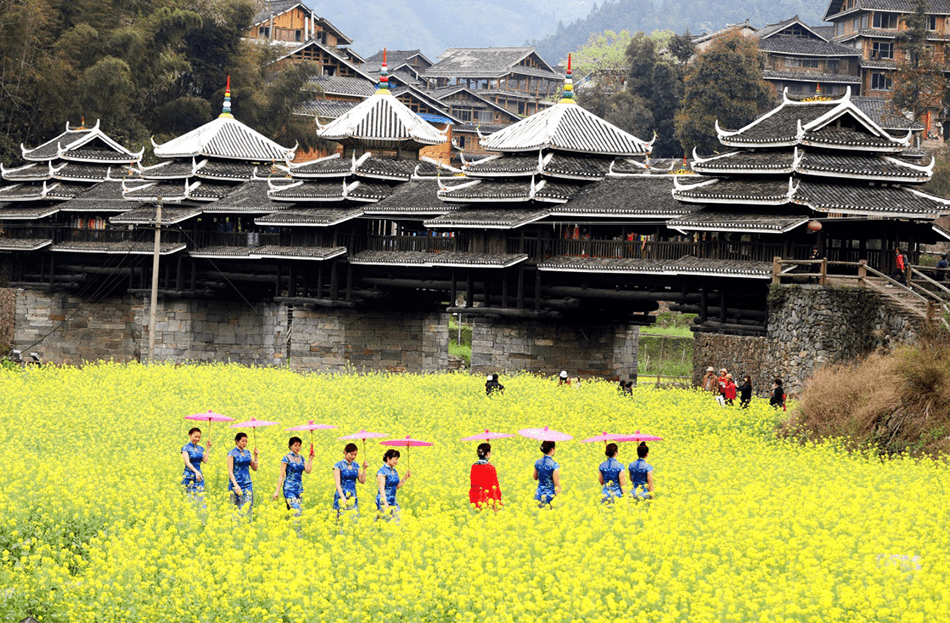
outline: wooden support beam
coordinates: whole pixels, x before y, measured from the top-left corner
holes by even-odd
[[[353,298],[353,268],[352,264],[347,263],[346,288],[345,298],[346,302],[352,302]]]
[[[339,273],[338,267],[339,263],[334,261],[331,266],[330,287],[330,300],[335,301],[339,298]]]
[[[472,273],[470,268],[466,273],[466,288],[465,307],[469,308],[473,307],[474,297],[474,293],[473,291],[474,287]]]
[[[517,298],[516,307],[519,309],[524,309],[525,303],[524,280],[524,267],[519,267],[518,270],[517,293],[516,298]]]

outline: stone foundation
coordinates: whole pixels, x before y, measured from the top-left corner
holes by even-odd
[[[293,308],[278,303],[258,303],[252,307],[243,302],[211,300],[159,300],[157,315],[155,360],[176,362],[203,361],[233,362],[248,365],[287,365],[302,371],[380,370],[418,372],[440,372],[448,366],[448,315],[436,313],[423,314],[368,312],[350,310]],[[108,298],[94,303],[63,294],[32,290],[14,290],[16,311],[13,347],[25,350],[39,340],[30,350],[37,352],[45,363],[72,364],[104,360],[124,362],[145,360],[148,354],[149,301],[128,296]]]
[[[584,325],[535,321],[489,320],[481,318],[474,320],[472,338],[472,372],[481,374],[498,373],[513,373],[522,371],[554,375],[565,369],[571,377],[618,379],[636,378],[639,328],[633,325]]]
[[[738,382],[744,374],[750,374],[757,394],[764,395],[770,390],[773,378],[783,378],[787,392],[794,395],[800,392],[805,382],[824,365],[852,362],[875,351],[889,350],[895,346],[917,342],[921,324],[898,310],[887,298],[867,289],[792,285],[773,287],[770,294],[768,334],[764,337],[741,337],[713,334],[697,334],[694,349],[694,379],[698,382],[708,365],[727,368]]]
[[[448,365],[448,315],[441,313],[391,313],[317,308],[313,309],[295,308],[290,315],[283,314],[284,329],[290,323],[289,337],[289,365],[295,369],[331,372],[375,370],[382,371],[436,372],[445,370]],[[284,356],[278,351],[274,357]],[[287,346],[286,337],[282,343]]]

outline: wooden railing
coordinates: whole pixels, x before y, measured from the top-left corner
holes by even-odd
[[[828,285],[833,282],[853,282],[857,287],[868,288],[887,293],[884,287],[888,287],[923,306],[925,310],[920,314],[929,323],[938,321],[950,330],[950,323],[947,318],[950,313],[950,288],[920,271],[930,267],[907,265],[902,280],[896,279],[868,265],[865,260],[854,262],[831,261],[827,259],[791,260],[776,256],[773,260],[772,283],[781,283],[785,280],[796,280],[809,279],[820,285]],[[813,267],[811,272],[788,272],[782,266]]]
[[[687,256],[720,260],[743,260],[769,262],[774,256],[788,254],[792,257],[807,258],[812,248],[806,245],[764,244],[760,242],[728,241],[653,241],[541,239],[535,238],[508,238],[507,243],[507,253],[526,253],[532,260],[541,261],[557,256],[665,260],[675,260]]]

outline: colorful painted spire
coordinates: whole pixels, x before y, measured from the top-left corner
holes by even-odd
[[[231,104],[230,97],[231,99],[230,82],[230,77],[228,74],[226,89],[223,106],[223,110],[219,117],[220,118],[233,118],[233,115],[231,113]]]
[[[386,56],[388,50],[384,48],[383,53],[383,60],[381,66],[380,77],[377,89],[377,93],[384,93],[389,92],[389,81]]]
[[[572,57],[569,53],[565,81],[562,96],[559,103],[574,103],[573,98],[572,62]]]
[[[820,83],[816,83],[816,95],[819,96],[821,95],[821,90]]]

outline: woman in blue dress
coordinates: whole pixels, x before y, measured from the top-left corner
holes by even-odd
[[[366,471],[368,466],[365,459],[361,466],[356,463],[358,452],[358,445],[349,442],[344,449],[344,459],[333,465],[334,480],[336,489],[333,501],[333,507],[337,512],[338,517],[347,510],[354,510],[358,516],[358,503],[356,483],[365,484],[367,475]]]
[[[645,442],[641,442],[637,449],[638,459],[629,465],[629,472],[631,483],[631,490],[632,494],[635,499],[652,499],[654,495],[654,488],[653,467],[646,462],[649,453],[649,449]]]
[[[539,508],[549,506],[556,495],[561,494],[559,465],[553,459],[556,447],[555,441],[543,441],[540,450],[544,456],[535,462],[533,477],[538,483],[535,499],[539,502]]]
[[[204,449],[199,445],[202,434],[200,428],[194,427],[188,430],[189,442],[182,447],[181,454],[184,464],[183,478],[181,483],[189,494],[196,495],[204,492],[204,480],[200,465],[208,461],[211,445],[210,440]]]
[[[235,447],[227,453],[227,463],[229,478],[228,489],[231,501],[240,511],[246,504],[249,515],[253,509],[253,491],[250,470],[258,471],[258,453],[256,447],[253,455],[247,450],[248,440],[246,433],[240,432],[235,437]]]
[[[599,481],[603,488],[603,502],[608,503],[612,503],[615,498],[619,498],[623,496],[624,482],[624,465],[616,459],[618,452],[618,447],[616,443],[609,443],[605,449],[605,455],[608,457],[606,461],[602,462],[599,467]]]
[[[280,466],[280,474],[276,490],[273,496],[275,501],[282,491],[288,511],[293,509],[298,517],[302,511],[302,473],[310,474],[312,470],[312,464],[314,453],[312,448],[309,457],[306,462],[299,452],[302,446],[302,440],[295,436],[290,438],[288,445],[290,451],[282,458]]]
[[[411,475],[411,470],[406,471],[405,479],[401,480],[396,469],[400,456],[400,452],[394,449],[390,449],[385,452],[383,459],[384,464],[377,473],[378,492],[376,498],[378,513],[377,519],[381,516],[398,520],[399,507],[396,497],[396,492],[407,482]]]

